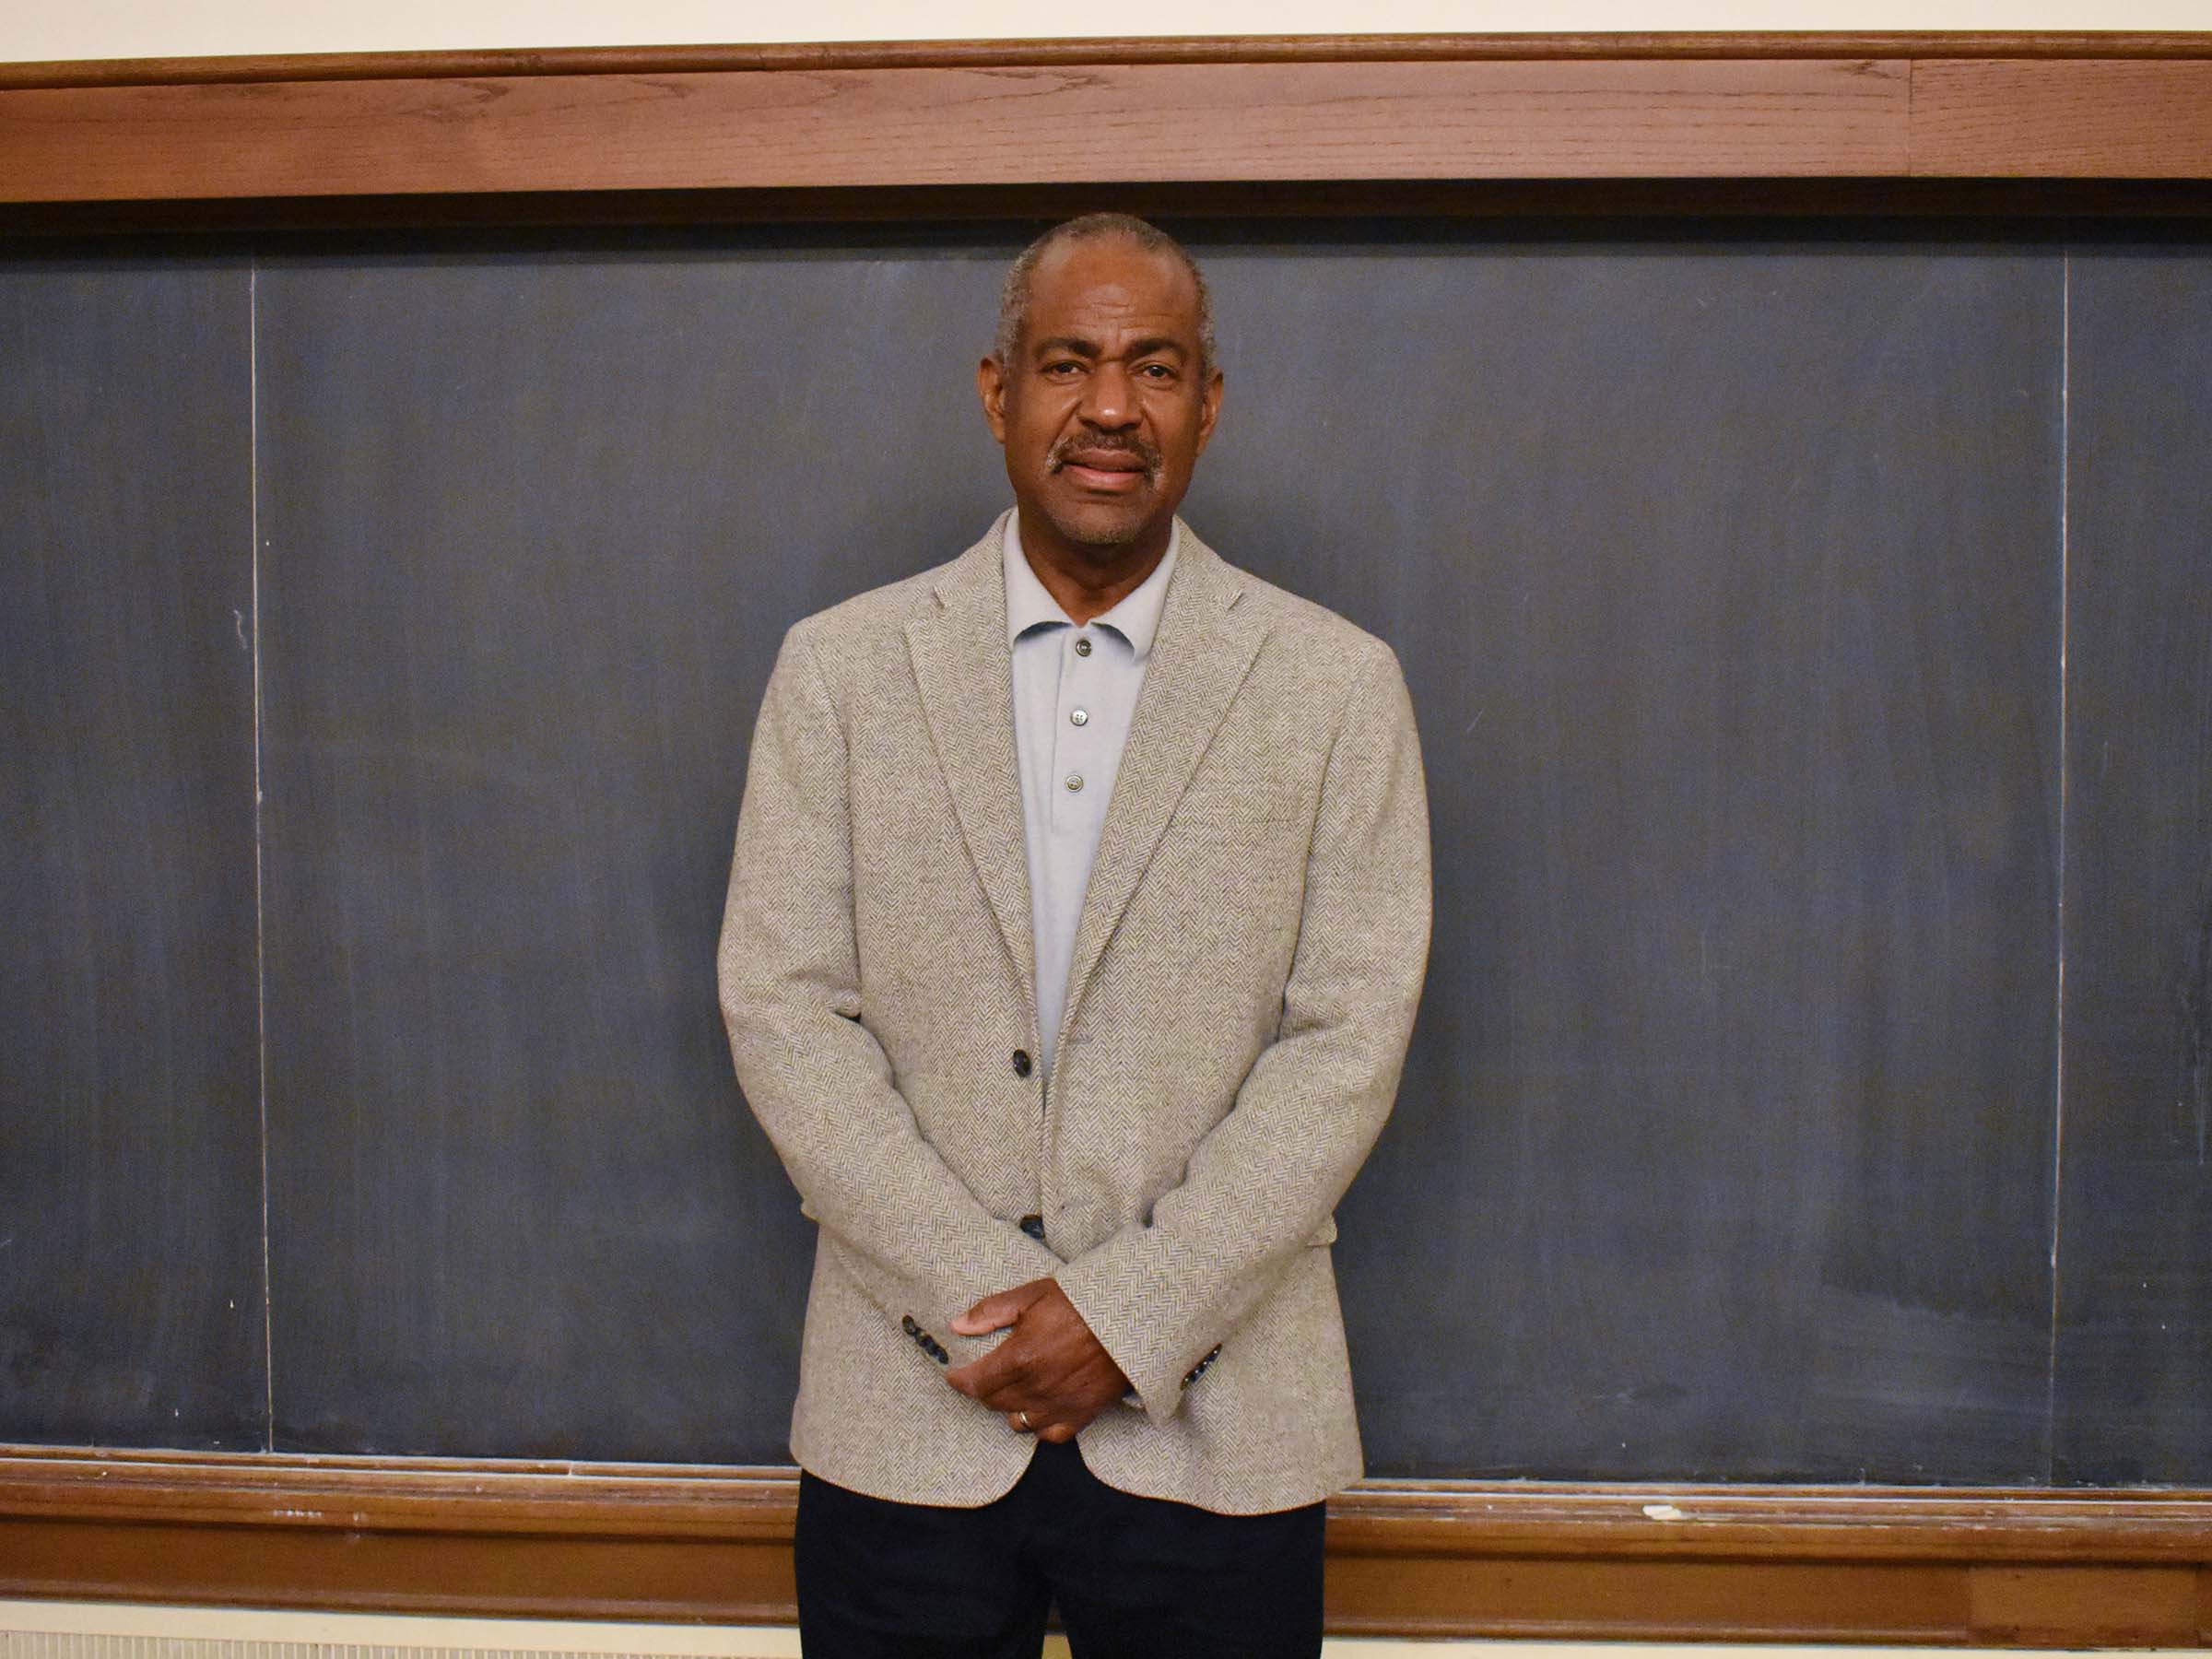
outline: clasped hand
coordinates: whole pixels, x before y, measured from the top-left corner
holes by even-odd
[[[1054,1279],[1045,1277],[985,1298],[949,1323],[952,1332],[971,1337],[1010,1328],[1012,1334],[986,1355],[946,1373],[946,1380],[954,1389],[1003,1414],[1011,1428],[1031,1430],[1041,1440],[1065,1443],[1129,1389],[1129,1382]]]

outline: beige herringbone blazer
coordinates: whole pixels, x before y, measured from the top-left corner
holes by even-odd
[[[955,1337],[947,1322],[985,1295],[1052,1274],[1131,1380],[1139,1404],[1109,1410],[1080,1434],[1085,1462],[1114,1487],[1230,1512],[1261,1512],[1319,1500],[1361,1473],[1348,1365],[1331,1264],[1332,1212],[1390,1110],[1425,970],[1430,911],[1427,803],[1410,705],[1393,653],[1341,618],[1227,565],[1186,530],[1082,912],[1053,1076],[1037,1069],[1031,927],[1005,620],[1001,523],[952,563],[849,601],[791,629],[769,682],[754,742],[719,955],[720,989],[739,1080],[819,1230],[792,1442],[802,1465],[841,1487],[900,1500],[973,1506],[1008,1490],[1030,1459],[1031,1441],[945,1383],[942,1372],[1001,1339]]]

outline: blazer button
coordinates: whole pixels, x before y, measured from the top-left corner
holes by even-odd
[[[1045,1237],[1045,1230],[1041,1216],[1030,1215],[1022,1218],[1019,1222],[1020,1230],[1036,1241],[1042,1241]]]
[[[1217,1345],[1182,1378],[1182,1385],[1186,1388],[1202,1377],[1218,1357],[1221,1351],[1220,1345]]]
[[[1033,1070],[1033,1063],[1030,1055],[1025,1049],[1016,1049],[1011,1057],[1011,1065],[1015,1076],[1018,1078],[1028,1078]]]
[[[911,1314],[902,1317],[901,1325],[903,1332],[911,1337],[918,1337],[921,1334],[919,1325]]]

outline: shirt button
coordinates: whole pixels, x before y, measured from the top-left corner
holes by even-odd
[[[1092,653],[1092,642],[1087,638],[1077,638],[1074,644],[1074,650],[1078,656],[1087,657]]]
[[[1012,1069],[1017,1077],[1025,1078],[1031,1075],[1033,1064],[1030,1054],[1025,1050],[1018,1049],[1012,1053],[1011,1061]]]
[[[1065,786],[1071,793],[1080,792],[1084,786],[1084,780],[1080,773],[1069,773],[1065,781]]]
[[[1084,726],[1088,724],[1089,718],[1087,711],[1080,709],[1076,709],[1071,713],[1071,724],[1078,727]]]
[[[1020,1230],[1035,1240],[1041,1241],[1045,1239],[1045,1228],[1041,1216],[1030,1215],[1021,1218],[1019,1224]]]

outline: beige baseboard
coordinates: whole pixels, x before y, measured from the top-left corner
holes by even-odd
[[[280,1611],[0,1599],[0,1659],[568,1659],[578,1654],[624,1659],[797,1659],[797,1632],[786,1627],[741,1626],[709,1627],[600,1621],[523,1620]],[[1830,1659],[1834,1650],[1810,1646],[1654,1644],[1336,1638],[1324,1643],[1324,1659],[1443,1659],[1449,1655],[1485,1655],[1488,1659]],[[1942,1648],[1854,1648],[1852,1659],[1949,1659],[1956,1650]],[[1050,1638],[1042,1659],[1068,1659],[1064,1639]],[[2149,1659],[2205,1654],[2212,1650],[2148,1650]]]

